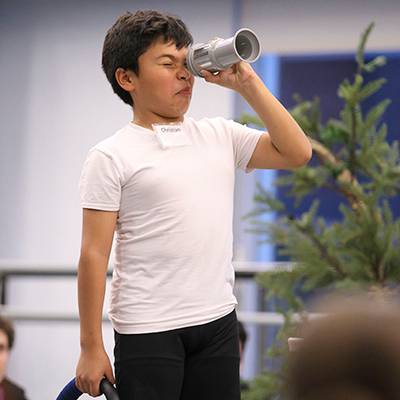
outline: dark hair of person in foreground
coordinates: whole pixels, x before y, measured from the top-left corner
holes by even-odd
[[[327,314],[310,322],[302,331],[301,335],[304,339],[297,351],[290,353],[289,365],[284,398],[292,400],[389,400],[400,399],[400,323],[399,306],[365,298],[359,298],[345,301],[336,299],[328,304],[324,303],[324,310]]]

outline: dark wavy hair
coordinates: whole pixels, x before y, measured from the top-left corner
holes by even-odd
[[[8,339],[8,348],[11,350],[13,346],[14,342],[15,332],[12,322],[7,318],[0,316],[0,331],[3,331],[6,335]]]
[[[133,14],[128,12],[120,16],[114,24],[107,32],[104,42],[102,54],[102,67],[115,93],[126,103],[133,107],[133,101],[129,93],[122,88],[115,79],[115,72],[118,68],[129,69],[139,76],[139,68],[138,59],[155,41],[162,37],[166,44],[171,41],[175,43],[178,49],[190,46],[193,42],[192,36],[181,19],[173,15],[153,10],[139,10]]]

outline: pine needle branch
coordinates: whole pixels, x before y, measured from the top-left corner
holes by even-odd
[[[335,270],[338,275],[343,279],[347,277],[347,275],[344,268],[339,260],[330,254],[327,248],[311,228],[307,226],[304,226],[297,221],[294,221],[293,225],[302,233],[310,239],[316,246],[320,253],[322,258],[326,260],[331,267]]]
[[[357,188],[361,190],[361,187],[356,179],[349,169],[344,169],[338,177],[337,182],[339,185],[338,189],[348,200],[353,210],[361,208],[365,209],[365,205],[361,198],[357,198],[354,193],[349,191],[344,185],[351,184]],[[322,164],[327,165],[339,165],[341,162],[330,150],[321,143],[314,139],[309,139],[311,140],[312,148],[314,152],[317,156]]]

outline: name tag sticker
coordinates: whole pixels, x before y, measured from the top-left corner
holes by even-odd
[[[156,137],[159,143],[161,148],[164,149],[175,147],[186,146],[191,144],[190,140],[184,132],[182,128],[182,124],[153,124],[153,129]]]

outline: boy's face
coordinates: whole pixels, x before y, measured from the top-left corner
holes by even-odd
[[[189,107],[192,93],[192,89],[194,82],[194,76],[190,74],[186,67],[186,55],[188,50],[187,46],[178,50],[173,42],[164,43],[161,37],[149,47],[147,51],[140,56],[138,61],[139,65],[139,75],[132,74],[133,78],[134,89],[131,93],[134,101],[134,111],[144,113],[148,116],[155,116],[173,120],[181,120]]]

